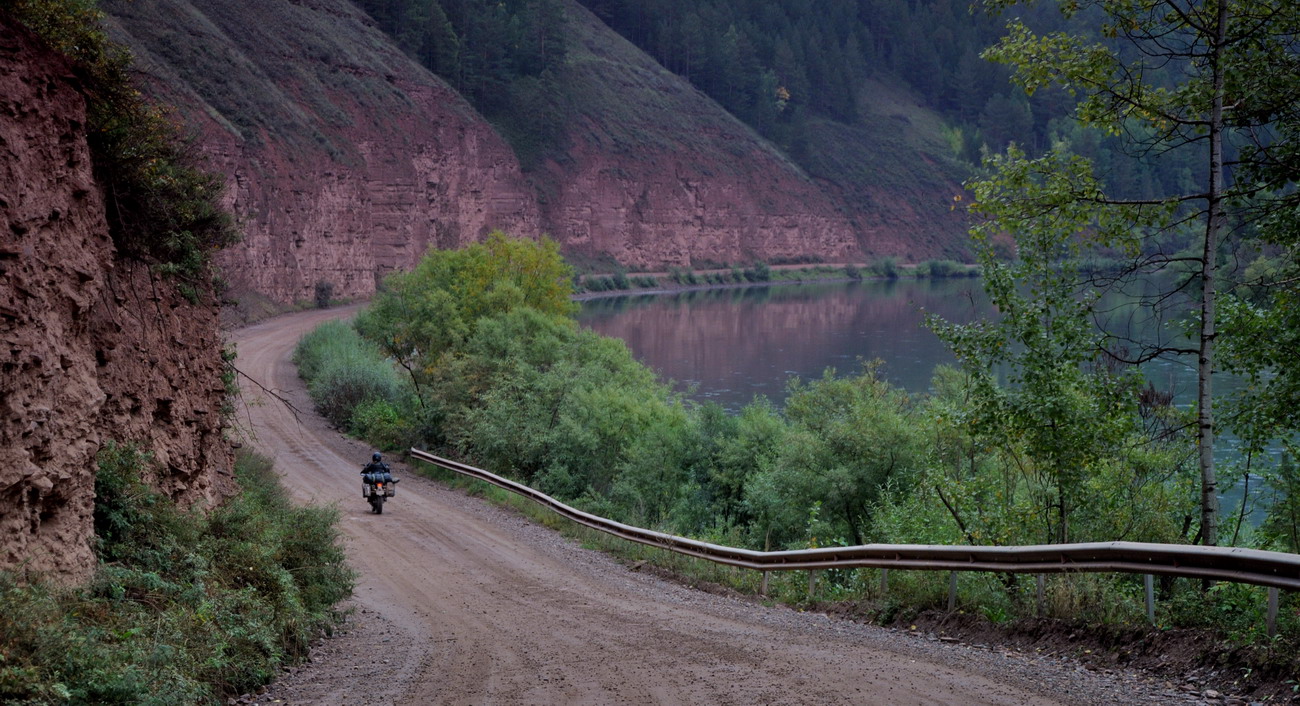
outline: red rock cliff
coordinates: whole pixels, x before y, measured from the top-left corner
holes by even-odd
[[[574,92],[576,119],[568,134],[569,149],[562,164],[551,160],[535,177],[541,191],[554,191],[543,206],[544,222],[567,251],[614,258],[624,264],[653,268],[709,263],[741,263],[813,256],[833,262],[862,256],[855,227],[834,201],[815,183],[765,141],[684,80],[663,68],[601,23],[576,1],[567,7],[569,50],[564,82],[589,88]]]
[[[179,105],[216,169],[228,175],[230,205],[246,226],[244,242],[224,252],[221,263],[228,279],[281,301],[311,299],[316,281],[330,281],[336,295],[366,295],[374,291],[377,274],[412,266],[430,245],[452,248],[480,238],[495,227],[517,235],[536,236],[540,229],[535,201],[511,150],[453,89],[403,55],[347,0],[249,3],[224,0],[105,2],[113,17],[115,38],[133,47],[137,66],[165,101]]]
[[[0,473],[0,568],[45,572],[70,580],[84,580],[94,568],[93,525],[95,455],[106,441],[135,442],[159,461],[158,487],[183,504],[217,502],[230,488],[230,450],[222,435],[221,407],[225,396],[215,307],[193,305],[142,265],[117,258],[108,235],[102,191],[94,179],[85,134],[85,101],[66,63],[0,16],[0,217]]]
[[[904,146],[900,134],[862,129],[842,140],[857,145],[857,153],[841,155],[841,139],[826,140],[824,164],[846,159],[872,179],[834,183],[811,177],[709,98],[617,35],[577,2],[567,3],[569,52],[561,75],[564,146],[524,174],[511,148],[453,89],[403,54],[348,0],[241,2],[224,0],[105,0],[115,38],[131,46],[147,83],[167,102],[179,105],[218,169],[229,176],[231,206],[246,222],[247,238],[222,259],[230,280],[281,301],[310,299],[316,281],[327,281],[343,296],[373,292],[377,274],[411,266],[429,246],[455,247],[497,228],[522,236],[553,235],[567,253],[650,268],[806,258],[836,261],[894,255],[912,259],[943,255],[962,225],[947,207],[960,186],[942,169],[931,169],[925,151]],[[905,190],[880,162],[906,174],[925,172],[925,179]]]

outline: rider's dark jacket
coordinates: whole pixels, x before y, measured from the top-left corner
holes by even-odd
[[[361,473],[364,483],[372,485],[379,482],[393,482],[390,467],[385,463],[381,461],[373,461],[361,469]]]

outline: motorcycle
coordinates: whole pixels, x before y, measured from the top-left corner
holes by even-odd
[[[395,496],[395,485],[397,481],[387,472],[363,473],[363,495],[368,501],[372,509],[372,514],[382,514],[384,504],[388,498]]]

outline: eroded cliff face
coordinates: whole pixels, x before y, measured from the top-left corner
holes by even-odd
[[[115,38],[132,47],[138,68],[162,100],[179,106],[215,170],[228,175],[228,203],[244,224],[244,242],[225,251],[220,260],[225,276],[237,287],[250,288],[283,302],[312,298],[316,282],[330,282],[336,296],[364,296],[373,292],[378,277],[391,270],[410,268],[431,245],[447,249],[480,239],[493,228],[534,238],[541,230],[535,199],[509,146],[451,88],[402,54],[347,0],[247,3],[222,0],[106,2]]]
[[[229,444],[223,441],[221,413],[224,393],[216,310],[192,304],[141,264],[117,259],[107,230],[102,191],[94,179],[85,134],[85,101],[66,63],[0,16],[0,257],[0,507],[0,568],[44,573],[78,582],[94,571],[93,530],[95,455],[107,441],[134,442],[158,460],[156,486],[183,504],[216,502],[232,489]]]
[[[429,246],[456,247],[498,228],[518,236],[552,235],[570,255],[642,268],[815,259],[831,262],[860,261],[888,255],[912,259],[952,255],[961,215],[949,213],[950,197],[962,190],[947,170],[925,168],[925,151],[894,146],[886,153],[871,146],[907,142],[887,130],[846,139],[859,153],[840,156],[839,140],[820,148],[834,153],[821,160],[837,178],[852,171],[833,168],[842,157],[872,176],[863,184],[812,177],[703,94],[620,37],[577,2],[567,2],[569,52],[561,73],[564,149],[524,171],[509,146],[453,89],[405,55],[349,0],[307,0],[248,3],[225,0],[105,0],[113,36],[131,47],[146,84],[164,101],[178,106],[216,168],[228,176],[230,205],[246,224],[246,240],[223,255],[222,265],[237,289],[252,289],[281,302],[311,299],[316,282],[328,282],[340,296],[368,296],[382,273],[411,267]],[[874,165],[885,162],[909,178],[898,180]],[[934,206],[916,212],[912,201]]]
[[[564,82],[605,88],[576,93],[575,113],[585,116],[571,126],[564,162],[550,161],[535,176],[540,191],[554,191],[543,205],[543,222],[565,249],[595,258],[607,256],[625,265],[653,268],[793,259],[811,256],[836,263],[862,257],[857,230],[850,217],[825,191],[755,133],[678,76],[667,71],[601,23],[593,14],[575,2],[567,6],[569,49]],[[612,101],[601,94],[616,91]]]

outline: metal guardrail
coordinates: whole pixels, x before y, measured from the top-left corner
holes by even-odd
[[[411,448],[411,456],[452,471],[482,480],[530,499],[575,522],[624,539],[723,564],[761,571],[815,570],[859,567],[906,570],[936,570],[1026,573],[1115,572],[1162,575],[1253,584],[1277,589],[1300,590],[1300,555],[1240,548],[1128,542],[1111,542],[1024,546],[872,545],[766,552],[727,547],[635,527],[577,510],[535,489],[468,465]],[[1275,611],[1276,592],[1270,594],[1271,611]]]

